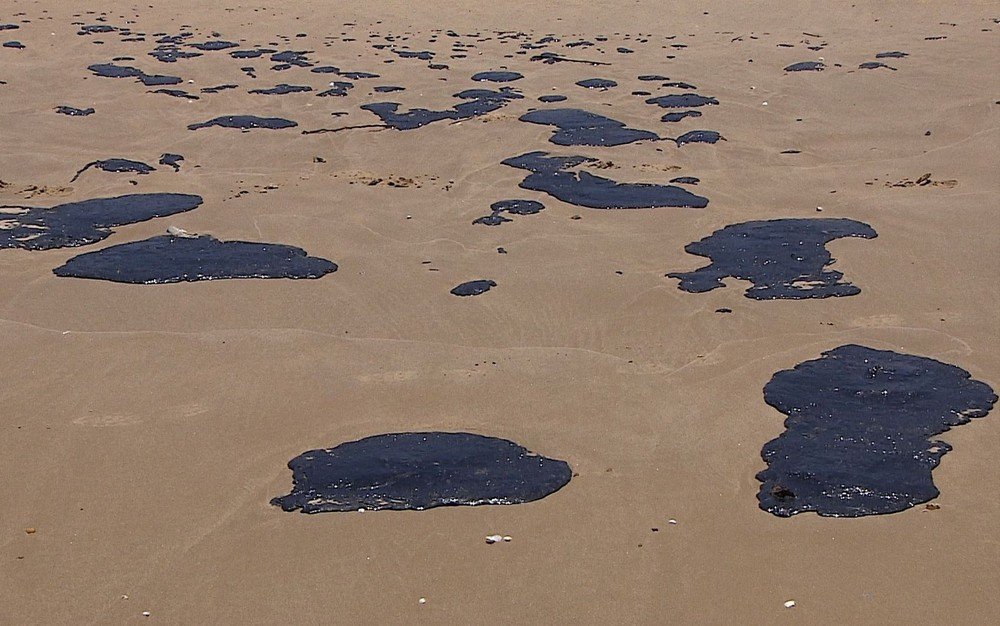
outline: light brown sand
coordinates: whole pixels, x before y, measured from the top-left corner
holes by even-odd
[[[64,2],[7,0],[0,21],[33,20],[0,39],[20,39],[28,49],[0,51],[0,171],[2,203],[23,203],[28,185],[51,188],[35,205],[140,191],[197,192],[206,204],[188,214],[122,227],[96,247],[46,251],[0,250],[0,624],[113,623],[150,619],[162,623],[988,623],[1000,619],[1000,416],[994,414],[942,436],[955,447],[934,473],[941,508],[857,519],[777,518],[756,507],[761,445],[781,432],[783,416],[763,403],[762,388],[773,373],[850,342],[938,358],[1000,388],[998,197],[998,15],[996,3],[797,3],[666,2],[452,3],[214,2],[87,3],[139,31],[176,33],[182,24],[252,44],[305,31],[289,48],[315,50],[319,62],[383,74],[344,98],[248,96],[244,89],[281,82],[323,84],[314,74],[264,70],[251,82],[223,51],[167,66],[144,56],[153,43],[121,44],[116,36],[78,37]],[[304,451],[387,431],[460,430],[500,436],[570,463],[578,474],[564,490],[530,505],[308,516],[284,513],[267,502],[290,488],[287,460]],[[740,281],[708,294],[685,294],[664,273],[705,265],[682,247],[731,222],[792,216],[850,217],[873,225],[880,237],[832,242],[838,269],[864,291],[856,297],[766,303],[745,299]],[[225,238],[289,243],[340,263],[340,271],[319,281],[233,281],[145,287],[55,277],[50,270],[80,252],[161,234],[170,225]],[[699,176],[707,210],[591,211],[516,188],[524,173],[498,162],[533,149],[613,160],[617,180],[660,182],[681,175]],[[362,130],[302,137],[298,130],[375,121],[358,104],[393,99],[410,106],[447,107],[472,73],[505,65],[527,75],[515,86],[529,97],[482,119],[400,133]],[[718,129],[729,142],[677,150],[671,143],[562,149],[547,142],[551,129],[516,121],[540,93],[571,94],[569,102],[663,134],[694,128]],[[572,39],[608,35],[604,50],[570,49],[572,56],[610,61],[611,67],[529,63],[511,44],[483,41],[466,60],[448,60],[449,38],[426,44],[433,28],[473,31],[517,30]],[[690,82],[721,101],[694,124],[661,125],[660,111],[629,95],[645,72]],[[84,68],[126,53],[148,72],[177,73],[200,87],[235,81],[241,88],[187,104],[125,80],[93,78]],[[92,159],[122,156],[154,163],[161,152],[181,152],[187,159],[179,175],[166,168],[144,177],[91,172],[69,187],[73,171]],[[302,125],[291,132],[186,131],[185,125],[232,112],[288,116]],[[436,72],[365,44],[367,33],[412,33],[411,47],[433,49],[452,69]],[[541,198],[547,210],[494,229],[470,224],[493,201],[512,197]],[[849,71],[881,50],[909,51],[896,71]],[[449,297],[452,285],[492,277],[500,287],[479,299]],[[959,182],[951,187],[885,187],[927,173]],[[784,65],[822,57],[831,67],[823,73],[784,74]],[[412,177],[421,187],[350,185],[351,179]],[[96,106],[99,114],[82,120],[53,114],[55,105]],[[572,82],[596,76],[619,80],[620,88],[586,92]],[[404,84],[403,93],[369,97],[373,84]],[[359,40],[323,48],[322,37],[345,31]],[[512,543],[486,546],[483,536],[511,534]],[[668,61],[662,44],[688,44]],[[805,40],[830,44],[819,53],[804,49]]]

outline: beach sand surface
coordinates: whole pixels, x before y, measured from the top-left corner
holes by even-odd
[[[128,193],[171,192],[201,194],[205,204],[191,212],[116,228],[105,241],[82,248],[0,251],[0,624],[127,623],[148,618],[159,623],[635,623],[993,623],[1000,619],[1000,416],[993,414],[940,436],[954,447],[933,473],[940,508],[853,519],[772,516],[756,506],[761,447],[783,431],[784,415],[764,403],[762,389],[773,374],[848,343],[933,357],[1000,389],[998,197],[1000,14],[995,3],[829,2],[441,2],[160,2],[87,4],[112,24],[147,33],[194,31],[201,42],[213,31],[244,46],[280,42],[279,50],[311,50],[313,62],[382,75],[358,82],[347,97],[247,95],[246,90],[286,83],[321,87],[336,76],[268,69],[267,59],[233,60],[223,50],[167,64],[145,56],[155,42],[122,42],[116,33],[77,36],[78,24],[98,23],[61,2],[7,0],[0,21],[22,26],[0,34],[26,49],[0,48],[0,203],[39,206]],[[468,431],[509,439],[540,454],[568,461],[576,474],[568,486],[544,499],[524,505],[309,515],[283,512],[268,501],[291,490],[291,457],[383,432]],[[708,264],[683,247],[731,223],[784,217],[845,217],[872,225],[879,237],[829,243],[838,270],[862,292],[845,298],[762,301],[745,298],[743,280],[704,294],[685,293],[666,274]],[[82,252],[163,234],[169,225],[228,239],[293,244],[340,266],[321,280],[233,280],[146,286],[56,277],[51,270]],[[665,183],[676,176],[697,176],[706,209],[592,210],[517,187],[527,173],[499,161],[534,150],[590,156],[609,163],[586,171],[620,181]],[[409,131],[362,129],[307,135],[299,131],[379,122],[359,104],[391,100],[408,107],[449,108],[474,72],[507,68],[526,76],[511,85],[526,96],[486,116]],[[614,148],[549,144],[553,128],[517,121],[530,107],[577,106],[668,137],[693,129],[715,129],[727,139],[714,145],[648,141]],[[658,87],[635,80],[639,74],[664,74],[720,101],[700,118],[671,125],[632,91]],[[188,102],[126,79],[96,78],[85,67],[127,55],[146,72],[183,76],[182,90],[235,82],[241,87]],[[186,125],[237,112],[290,118],[300,126],[281,131],[187,130]],[[154,164],[165,152],[184,154],[180,173],[163,166],[146,176],[90,171],[68,182],[86,162],[120,156]],[[533,62],[497,30],[560,38],[550,50],[611,65]],[[547,208],[496,227],[471,224],[507,197],[540,200]],[[371,47],[374,34],[436,55],[444,71]],[[474,278],[495,280],[498,286],[477,298],[454,298],[449,289]],[[898,71],[855,69],[880,51],[905,50],[906,59],[882,59]],[[618,88],[597,92],[573,84],[594,76],[618,81]],[[77,119],[52,112],[59,105],[95,106],[95,115]],[[823,58],[826,71],[785,73],[787,64]],[[458,31],[469,57],[449,59],[452,39],[436,29]],[[939,185],[887,186],[929,173]],[[566,103],[541,105],[537,95],[569,95]],[[404,85],[399,93],[371,94],[374,85]],[[511,535],[511,543],[486,545],[485,535]],[[241,64],[258,67],[255,81],[238,71]]]

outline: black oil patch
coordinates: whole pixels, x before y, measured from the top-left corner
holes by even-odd
[[[199,206],[203,200],[198,195],[166,193],[135,194],[73,202],[48,208],[36,207],[0,207],[5,208],[18,208],[20,213],[0,212],[0,248],[19,248],[29,250],[40,250],[87,245],[103,240],[111,234],[110,228],[189,211]]]
[[[785,67],[784,71],[788,72],[811,71],[823,71],[826,67],[824,63],[816,61],[808,61],[804,62],[798,62]]]
[[[652,132],[629,128],[623,123],[607,117],[579,109],[563,108],[565,109],[547,109],[532,111],[520,117],[520,121],[538,124],[555,126],[559,129],[548,140],[554,144],[566,146],[586,145],[591,146],[616,146],[641,141],[658,140],[659,136]]]
[[[337,270],[337,265],[325,259],[309,256],[301,248],[280,244],[234,241],[221,241],[210,236],[181,236],[163,235],[140,241],[126,243],[79,255],[68,260],[64,265],[53,270],[57,276],[96,279],[135,284],[162,284],[224,279],[271,278],[315,279]]]
[[[680,89],[690,90],[697,89],[697,86],[689,83],[678,81],[674,81],[670,82],[662,83],[661,87],[670,87]]]
[[[346,96],[349,90],[354,88],[354,83],[343,81],[333,81],[328,84],[329,88],[317,94],[318,97],[337,97]],[[379,91],[378,86],[374,90]]]
[[[134,67],[117,65],[111,63],[90,65],[86,68],[96,75],[101,77],[116,78],[134,78],[141,82],[147,86],[154,86],[178,84],[183,81],[180,77],[160,75],[149,75]]]
[[[339,72],[339,75],[347,79],[352,80],[374,79],[380,77],[380,75],[373,73],[361,71],[351,71],[347,72]]]
[[[239,44],[233,42],[221,40],[211,40],[207,42],[187,44],[191,47],[204,51],[216,51],[239,47]]]
[[[650,98],[644,101],[648,104],[654,104],[662,108],[688,108],[705,106],[718,105],[719,101],[712,97],[708,97],[693,93],[687,93],[683,94],[674,94]]]
[[[710,258],[711,264],[691,272],[671,272],[668,277],[680,279],[679,288],[687,292],[701,293],[724,287],[723,278],[731,277],[752,282],[753,286],[746,290],[745,297],[759,300],[824,298],[834,296],[850,296],[860,293],[860,289],[851,283],[839,281],[843,276],[842,272],[824,270],[835,261],[825,246],[831,241],[845,237],[875,238],[878,234],[868,224],[844,218],[819,219],[801,218],[744,222],[727,226],[700,240],[684,247],[688,253]]]
[[[270,55],[270,60],[283,66],[311,67],[316,65],[309,61],[307,56],[312,51],[283,51]],[[281,69],[288,69],[283,67]]]
[[[202,54],[188,51],[184,51],[172,44],[157,46],[154,50],[148,53],[148,55],[163,63],[174,63],[182,59],[194,58],[202,56]]]
[[[859,64],[859,69],[872,69],[885,68],[894,71],[897,69],[884,63],[875,61],[870,61]]]
[[[258,58],[265,55],[275,53],[275,49],[254,48],[256,49],[251,49],[237,50],[229,52],[230,57],[237,59]]]
[[[96,112],[94,108],[86,108],[82,109],[64,105],[60,105],[55,108],[56,112],[64,115],[78,117],[83,117],[91,115]]]
[[[169,153],[163,153],[158,162],[160,165],[164,165],[173,168],[175,172],[179,172],[181,164],[184,160],[183,156],[179,154]]]
[[[112,173],[133,173],[141,175],[145,175],[155,170],[155,168],[145,163],[133,160],[121,158],[112,158],[110,159],[92,161],[76,172],[70,182],[74,182],[85,172],[89,169],[93,168]]]
[[[784,433],[764,446],[760,454],[769,467],[755,476],[762,483],[758,496],[760,508],[777,516],[786,517],[809,511],[832,517],[855,517],[899,512],[937,497],[939,492],[933,482],[932,471],[952,446],[931,438],[988,413],[998,399],[993,390],[961,368],[929,358],[847,344],[823,353],[822,357],[776,373],[764,389],[765,402],[787,416]]]
[[[491,203],[491,215],[480,217],[473,221],[473,224],[479,224],[493,226],[512,221],[501,214],[505,213],[516,215],[533,215],[538,213],[545,208],[543,204],[537,201],[524,199],[509,199]]]
[[[239,88],[237,84],[223,84],[216,86],[201,88],[202,93],[212,94],[227,90]]]
[[[679,147],[689,143],[705,143],[714,144],[721,140],[725,142],[725,138],[720,135],[717,131],[705,130],[694,130],[685,133],[679,136],[674,140]]]
[[[546,193],[562,201],[579,206],[601,209],[622,209],[674,207],[704,208],[708,203],[708,199],[691,193],[677,186],[646,183],[623,183],[591,174],[585,171],[570,171],[570,169],[588,163],[596,162],[596,159],[579,156],[550,156],[547,152],[536,151],[503,160],[502,164],[531,172],[520,184],[522,188]]]
[[[397,55],[401,58],[412,58],[430,61],[435,55],[435,53],[431,51],[416,51],[401,49],[392,49],[391,52]]]
[[[521,94],[505,87],[497,91],[482,89],[471,89],[460,92],[452,96],[464,101],[447,110],[431,110],[420,108],[414,108],[402,113],[398,112],[400,104],[391,102],[373,103],[359,107],[376,115],[389,127],[398,130],[413,130],[437,121],[450,120],[456,121],[477,117],[502,108],[511,100],[524,98]]]
[[[485,71],[474,74],[471,79],[478,82],[481,81],[502,83],[503,82],[510,82],[522,79],[524,75],[517,72],[509,71]]]
[[[282,83],[271,88],[263,89],[252,89],[247,92],[251,94],[264,95],[283,95],[292,93],[309,92],[314,90],[311,86],[303,85],[292,85]]]
[[[617,86],[618,82],[608,79],[596,78],[592,78],[579,81],[574,84],[585,88],[596,89],[609,89]]]
[[[188,130],[195,130],[215,126],[225,128],[241,129],[245,130],[258,128],[269,129],[282,129],[296,127],[297,123],[288,119],[273,117],[266,118],[249,115],[228,115],[214,118],[205,122],[188,125]]]
[[[680,121],[688,117],[692,117],[693,118],[702,116],[702,112],[692,110],[691,111],[675,112],[667,113],[660,117],[661,121],[671,123]]]
[[[480,295],[488,291],[493,287],[498,286],[494,280],[481,279],[462,283],[453,288],[450,293],[454,295],[463,297]]]
[[[162,89],[152,90],[148,93],[164,94],[169,96],[191,100],[197,100],[201,98],[184,90],[178,89],[160,88]]]
[[[272,499],[271,503],[289,512],[297,510],[306,513],[388,510],[422,510],[444,506],[509,505],[539,500],[561,489],[571,480],[572,470],[566,462],[537,455],[511,441],[469,433],[411,432],[378,435],[342,444],[333,448],[308,451],[291,460],[288,465],[293,474],[293,488],[290,494]]]
[[[610,65],[610,63],[587,60],[569,58],[553,52],[544,52],[537,55],[530,57],[529,61],[538,61],[549,65],[562,62],[586,64],[592,66],[605,66]]]

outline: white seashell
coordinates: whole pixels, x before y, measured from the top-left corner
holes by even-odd
[[[504,536],[497,534],[493,534],[495,535],[490,535],[486,536],[485,540],[487,544],[491,544],[500,542],[504,540]]]
[[[784,607],[787,608],[792,608],[796,606],[796,602],[793,600],[789,600],[785,602],[784,603]]]
[[[176,237],[187,238],[197,238],[196,234],[189,233],[189,232],[181,228],[174,226],[170,226],[167,230],[168,234]]]

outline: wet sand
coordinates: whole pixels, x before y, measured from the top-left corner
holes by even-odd
[[[40,207],[135,193],[195,193],[205,200],[196,210],[119,227],[98,244],[42,251],[0,249],[1,344],[0,623],[118,623],[153,619],[165,623],[792,623],[989,623],[1000,618],[1000,469],[1000,415],[993,413],[939,436],[953,447],[933,473],[939,507],[857,518],[776,517],[757,507],[762,446],[783,432],[785,415],[764,403],[763,389],[773,375],[847,343],[938,359],[1000,389],[1000,246],[995,235],[1000,83],[995,5],[888,3],[765,5],[579,2],[550,5],[379,2],[345,8],[308,0],[267,8],[181,0],[78,17],[61,3],[11,0],[0,14],[0,41],[24,44],[0,49],[0,204]],[[506,439],[570,465],[576,475],[559,492],[527,504],[306,515],[284,512],[268,502],[292,488],[287,462],[303,452],[380,434],[416,431],[468,432]],[[848,218],[872,226],[877,239],[841,238],[826,244],[857,296],[763,301],[743,296],[749,283],[727,277],[728,288],[687,294],[667,272],[691,272],[709,262],[683,248],[728,225],[763,219]],[[165,234],[170,225],[225,241],[276,242],[337,263],[339,270],[316,280],[234,280],[144,286],[55,276],[52,271],[77,255]],[[518,187],[527,173],[500,161],[533,151],[596,158],[599,166],[576,169],[624,183],[656,183],[693,175],[707,208],[591,209]],[[470,79],[476,72],[505,70],[525,75],[507,85],[525,96],[484,115],[401,131],[373,127],[306,135],[301,131],[380,124],[362,104],[399,101],[402,109],[450,110],[460,90],[502,87]],[[715,144],[653,141],[613,147],[553,145],[552,127],[518,121],[532,108],[580,108],[665,137],[712,129],[727,138]],[[186,44],[220,38],[250,48],[305,51],[314,64],[380,75],[354,80],[212,50],[179,46],[204,55],[165,64],[149,56],[158,33],[195,32]],[[147,75],[179,76],[198,100],[166,97],[132,78],[100,78],[86,68],[123,56]],[[694,92],[720,101],[675,124],[658,121],[668,111],[630,93],[642,89],[658,95]],[[164,152],[184,155],[179,172],[162,164],[146,175],[91,170],[68,182],[87,163],[119,157],[154,165]],[[546,210],[489,228],[472,223],[496,201],[513,198],[541,201]],[[290,119],[299,126],[275,130],[187,127],[228,114]],[[76,35],[81,25],[105,23],[148,34],[145,42],[122,42],[119,32]],[[500,286],[475,297],[453,297],[450,288],[486,276]],[[267,96],[246,93],[282,84],[311,85],[315,91]],[[698,86],[687,91],[636,78],[651,73]],[[355,83],[344,97],[316,97],[337,79]],[[546,52],[610,65],[530,61]],[[879,59],[897,70],[857,67],[897,49],[908,57]],[[595,76],[619,83],[606,91],[574,85]],[[784,72],[785,66],[822,60],[823,71]],[[58,106],[96,109],[88,117],[58,114]],[[465,58],[452,58],[454,41],[470,44]],[[549,34],[560,41],[515,54]],[[553,106],[536,100],[547,93],[569,97]],[[513,537],[510,543],[485,544],[494,533]],[[404,86],[398,93],[376,93],[378,85]],[[435,52],[430,61],[397,52]],[[207,95],[200,88],[239,84]]]

